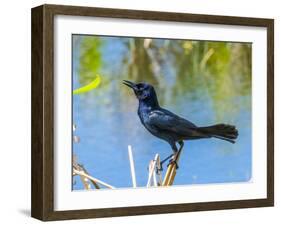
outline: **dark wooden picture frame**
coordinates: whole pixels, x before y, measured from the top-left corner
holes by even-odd
[[[83,7],[52,5],[43,5],[32,9],[32,122],[32,188],[31,213],[32,217],[46,221],[55,220],[93,218],[148,214],[172,213],[177,212],[212,210],[242,208],[274,206],[274,19],[269,19],[203,15],[145,11]],[[54,15],[90,16],[101,17],[165,21],[188,22],[214,24],[233,25],[263,27],[267,28],[267,198],[263,199],[255,199],[232,201],[205,202],[203,203],[186,203],[165,205],[112,208],[60,211],[54,211],[54,141],[53,137],[54,131],[54,55]]]

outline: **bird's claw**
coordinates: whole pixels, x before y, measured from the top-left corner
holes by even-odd
[[[167,167],[168,167],[170,166],[168,165],[175,164],[177,170],[179,167],[177,161],[175,159],[171,159],[168,164]]]
[[[159,174],[161,174],[159,173],[163,171],[163,167],[161,163],[160,166],[161,167],[156,167],[156,173]]]

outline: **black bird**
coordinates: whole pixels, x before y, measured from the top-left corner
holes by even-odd
[[[156,93],[153,86],[147,83],[138,83],[136,84],[127,80],[123,80],[123,84],[127,85],[128,87],[132,88],[138,100],[139,100],[138,115],[142,124],[150,133],[159,138],[164,140],[169,143],[174,153],[160,163],[162,168],[162,163],[172,157],[173,157],[170,163],[174,161],[177,165],[177,158],[179,153],[182,149],[184,144],[183,140],[190,140],[206,138],[218,138],[229,142],[234,143],[238,135],[238,132],[235,126],[224,124],[218,124],[210,126],[204,127],[198,127],[191,122],[163,108],[161,108],[158,102]],[[180,145],[179,149],[177,148],[176,143]]]

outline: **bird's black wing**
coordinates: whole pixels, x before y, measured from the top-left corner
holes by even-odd
[[[187,120],[176,115],[169,111],[164,109],[159,109],[161,110],[154,110],[150,112],[149,117],[149,124],[154,127],[155,127],[160,130],[163,130],[167,132],[174,133],[183,138],[188,137],[202,137],[202,133],[197,132],[197,126],[191,122]]]

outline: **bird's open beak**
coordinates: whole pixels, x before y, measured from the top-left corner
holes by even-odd
[[[124,84],[133,89],[136,87],[136,84],[132,82],[127,80],[123,80],[123,84]]]

